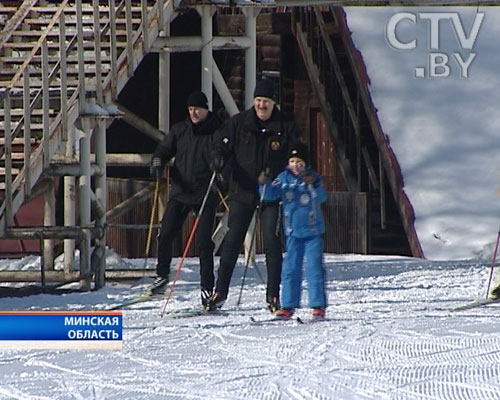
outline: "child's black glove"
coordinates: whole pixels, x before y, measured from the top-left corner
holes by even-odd
[[[303,182],[307,185],[312,184],[316,181],[317,177],[315,173],[311,171],[304,171],[301,175]]]

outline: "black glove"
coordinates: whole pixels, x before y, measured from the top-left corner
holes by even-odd
[[[258,182],[260,185],[264,185],[268,183],[269,182],[270,174],[270,169],[268,168],[266,168],[266,170],[261,172],[259,176],[258,177]]]
[[[154,157],[152,160],[150,167],[150,173],[151,177],[153,177],[159,180],[162,176],[163,168],[161,159],[158,157]]]
[[[224,166],[224,158],[222,154],[216,151],[215,150],[212,154],[212,158],[210,163],[210,167],[211,171],[219,173],[221,172]]]
[[[316,174],[311,171],[304,171],[301,175],[303,182],[308,185],[311,184],[312,184],[316,181],[317,177]]]

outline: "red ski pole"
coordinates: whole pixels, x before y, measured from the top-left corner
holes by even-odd
[[[183,252],[182,257],[177,267],[172,284],[168,293],[163,307],[160,316],[162,318],[172,296],[176,281],[177,281],[189,249],[195,234],[198,224],[206,203],[217,172],[213,172],[212,176],[198,213],[192,228]]]
[[[486,296],[486,298],[488,298],[493,274],[494,270],[495,263],[498,249],[500,238],[500,228],[499,231],[497,235],[496,243],[493,254],[490,273],[487,289]]]

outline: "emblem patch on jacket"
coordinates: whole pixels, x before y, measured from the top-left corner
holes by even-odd
[[[309,203],[310,199],[309,195],[305,193],[303,193],[300,197],[300,203],[303,205],[307,205]]]
[[[280,147],[280,142],[278,141],[272,141],[270,145],[270,146],[273,151],[277,151]]]

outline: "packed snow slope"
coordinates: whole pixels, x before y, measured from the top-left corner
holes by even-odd
[[[500,171],[500,74],[498,68],[500,61],[500,7],[346,7],[347,21],[356,47],[361,51],[371,82],[370,91],[384,132],[387,136],[401,166],[405,191],[413,205],[416,217],[415,225],[426,259],[468,259],[480,255],[484,247],[493,243],[500,224],[500,200],[498,196]]]
[[[488,262],[470,261],[432,261],[395,257],[367,257],[351,255],[325,255],[329,308],[327,321],[302,325],[292,322],[255,324],[250,318],[260,321],[271,317],[264,308],[265,288],[254,270],[249,271],[240,307],[236,306],[243,268],[241,259],[236,269],[224,315],[176,319],[159,316],[163,304],[162,300],[134,306],[124,310],[124,338],[122,351],[43,350],[2,350],[0,360],[0,399],[47,400],[92,399],[179,399],[250,400],[254,399],[381,400],[495,400],[500,398],[500,333],[499,305],[459,312],[449,311],[454,307],[484,294],[489,269]],[[143,291],[151,279],[133,283],[108,283],[104,289],[88,293],[46,294],[23,297],[0,297],[1,308],[7,310],[77,310],[104,309]],[[197,259],[188,259],[175,290],[169,310],[199,305],[199,267]],[[133,264],[144,265],[143,260],[116,260],[114,266],[124,268]],[[305,320],[309,319],[310,310],[303,308],[296,313]],[[264,260],[259,256],[257,266],[264,272]],[[32,258],[19,261],[29,263]]]

